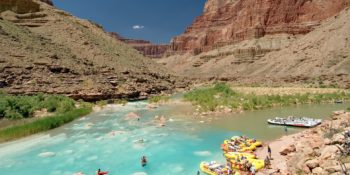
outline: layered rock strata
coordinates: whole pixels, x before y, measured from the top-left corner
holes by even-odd
[[[172,50],[179,53],[191,51],[195,54],[212,49],[216,47],[239,42],[245,40],[263,37],[264,36],[284,33],[296,35],[299,34],[305,34],[313,30],[315,26],[319,25],[321,21],[335,15],[345,8],[349,4],[349,0],[319,0],[315,1],[305,0],[208,0],[205,5],[204,11],[202,15],[195,19],[192,25],[188,27],[182,35],[173,38],[171,45]]]
[[[124,42],[137,50],[142,54],[147,57],[154,58],[160,58],[164,56],[170,47],[168,46],[170,45],[162,44],[154,44],[149,41],[143,40],[125,39],[127,38],[122,37],[116,33],[112,32],[111,35],[117,39],[123,42]]]

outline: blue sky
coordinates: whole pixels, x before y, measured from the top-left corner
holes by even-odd
[[[104,27],[106,31],[114,31],[125,37],[129,38],[150,40],[155,43],[169,43],[171,38],[184,32],[185,28],[191,24],[195,18],[201,14],[206,0],[53,0],[55,6],[81,18],[88,19],[96,22]]]

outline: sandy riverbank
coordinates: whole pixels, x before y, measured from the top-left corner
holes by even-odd
[[[333,115],[331,119],[323,122],[322,124],[315,128],[309,129],[300,133],[285,136],[266,144],[271,146],[272,152],[271,169],[266,169],[258,173],[261,174],[281,174],[285,175],[290,174],[310,174],[323,175],[330,174],[339,175],[344,173],[343,170],[350,172],[350,165],[349,156],[344,156],[342,153],[345,149],[343,145],[345,141],[344,135],[345,131],[350,131],[350,112],[342,112],[337,115]],[[265,146],[257,151],[257,156],[264,159],[267,155],[267,146]],[[278,169],[281,173],[276,173]]]

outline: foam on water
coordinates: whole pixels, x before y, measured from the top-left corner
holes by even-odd
[[[207,156],[211,156],[213,154],[209,151],[197,151],[193,153],[195,154],[193,155],[205,157]]]

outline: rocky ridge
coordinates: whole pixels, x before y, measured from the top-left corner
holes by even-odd
[[[187,85],[175,77],[168,74],[166,70],[159,66],[151,60],[143,56],[125,44],[114,39],[99,26],[86,20],[82,20],[38,0],[22,0],[6,6],[9,1],[0,1],[0,7],[7,7],[2,9],[0,15],[0,89],[13,94],[34,94],[40,92],[55,94],[63,94],[78,99],[83,99],[89,101],[118,98],[133,99],[143,99],[153,94],[171,91],[175,88]]]
[[[149,41],[143,40],[126,39],[126,38],[120,36],[119,34],[112,32],[111,35],[116,38],[116,39],[121,41],[124,42],[137,50],[142,54],[147,57],[154,58],[162,58],[166,53],[170,47],[168,46],[170,45],[162,44],[154,44]]]

